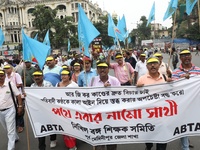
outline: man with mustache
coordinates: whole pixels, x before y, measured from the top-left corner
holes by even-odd
[[[164,83],[167,81],[171,81],[171,79],[168,79],[168,77],[166,75],[162,74],[159,73],[159,69],[160,65],[159,58],[158,58],[154,56],[153,57],[149,57],[149,59],[147,59],[147,66],[146,64],[148,72],[144,75],[140,77],[137,83],[137,86],[140,87],[147,85],[155,84]],[[166,150],[167,146],[167,143],[157,143],[156,146],[156,150]],[[151,150],[152,146],[153,148],[153,143],[146,143],[146,149],[144,150]]]
[[[189,79],[190,77],[190,75],[200,75],[200,68],[191,63],[192,59],[192,56],[190,51],[188,50],[183,50],[179,53],[180,57],[181,63],[179,67],[172,72],[172,78],[173,80],[177,80],[181,78],[184,78]],[[189,147],[193,147],[193,146],[189,144],[189,142],[188,137],[183,137],[181,138],[182,150],[189,150]]]
[[[32,74],[34,79],[35,83],[31,84],[31,87],[53,87],[53,84],[52,86],[51,82],[44,80],[43,79],[43,75],[42,71],[36,71]],[[44,150],[46,149],[45,138],[46,137],[40,137],[38,138],[39,144],[39,150]],[[55,137],[56,139],[55,135],[50,135],[50,139],[51,141],[55,141]]]
[[[121,86],[119,80],[115,77],[108,75],[109,71],[109,67],[108,63],[104,62],[106,61],[101,60],[99,61],[97,61],[97,68],[98,76],[96,76],[92,78],[90,83],[89,86],[100,87]],[[103,145],[95,146],[95,150],[106,150],[107,147],[107,150],[117,150],[117,144],[113,144],[111,145],[105,145],[107,146]]]

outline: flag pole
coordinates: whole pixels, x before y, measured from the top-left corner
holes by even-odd
[[[170,48],[170,56],[168,61],[168,65],[167,69],[169,69],[171,57],[172,57],[172,52],[173,42],[175,35],[174,36],[175,33],[174,32],[176,24],[176,15],[177,9],[174,14],[173,24],[172,29],[172,39],[170,40],[172,40]]]

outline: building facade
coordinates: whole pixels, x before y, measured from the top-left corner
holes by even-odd
[[[10,43],[14,43],[18,44],[21,43],[21,29],[23,26],[25,33],[29,36],[30,36],[32,32],[37,30],[33,27],[33,22],[34,18],[32,15],[33,11],[35,10],[35,6],[40,5],[45,5],[45,7],[52,9],[58,9],[57,13],[57,17],[61,19],[65,17],[66,16],[73,16],[75,26],[78,22],[78,3],[81,3],[81,5],[88,17],[92,22],[94,22],[98,21],[99,16],[103,15],[101,8],[99,8],[98,4],[94,4],[88,0],[0,0],[0,26],[2,29],[5,36],[5,44],[9,45]]]

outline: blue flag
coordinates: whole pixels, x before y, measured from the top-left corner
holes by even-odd
[[[148,19],[147,25],[146,26],[150,25],[148,24],[155,20],[155,0],[154,2],[151,9]]]
[[[125,40],[124,39],[123,36],[121,32],[116,26],[114,23],[112,18],[110,14],[108,14],[108,36],[110,36],[121,41]]]
[[[49,29],[46,33],[43,43],[46,45],[49,45],[47,46],[51,47],[50,44],[49,33]],[[50,48],[48,55],[50,55],[51,54],[51,50]]]
[[[23,28],[22,30],[22,37],[23,53],[23,60],[27,60],[31,62],[32,62],[33,57],[34,58],[36,58],[39,66],[41,70],[42,70],[46,60],[46,58],[50,49],[50,46],[44,44],[29,37],[25,34]]]
[[[38,33],[37,33],[34,38],[36,40],[38,40]]]
[[[131,43],[131,38],[129,36],[128,40],[128,44]]]
[[[2,46],[5,39],[2,29],[0,27],[0,46]]]
[[[80,45],[83,52],[85,56],[86,56],[90,57],[89,48],[90,43],[92,42],[94,38],[95,38],[100,34],[99,32],[90,21],[87,17],[85,13],[80,4],[78,4],[78,10],[79,8],[78,17],[78,33],[79,45]]]
[[[127,29],[125,16],[123,15],[124,16],[120,19],[119,20],[117,26],[117,27],[120,31],[123,37],[123,40],[124,42],[127,37]]]
[[[164,21],[168,18],[173,15],[173,14],[176,10],[178,5],[178,0],[171,0],[168,7],[166,12],[165,13],[164,18],[163,16],[163,21]]]
[[[70,47],[70,40],[68,38],[68,52],[69,52],[71,48]]]
[[[186,12],[189,16],[190,15],[192,11],[194,6],[197,2],[199,0],[186,0]]]

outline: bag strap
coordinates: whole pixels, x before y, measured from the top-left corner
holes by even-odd
[[[167,81],[167,79],[165,75],[166,74],[162,74],[164,78],[165,81]]]
[[[16,111],[17,109],[17,104],[15,100],[14,94],[12,89],[10,81],[8,82],[11,93],[12,98]]]

